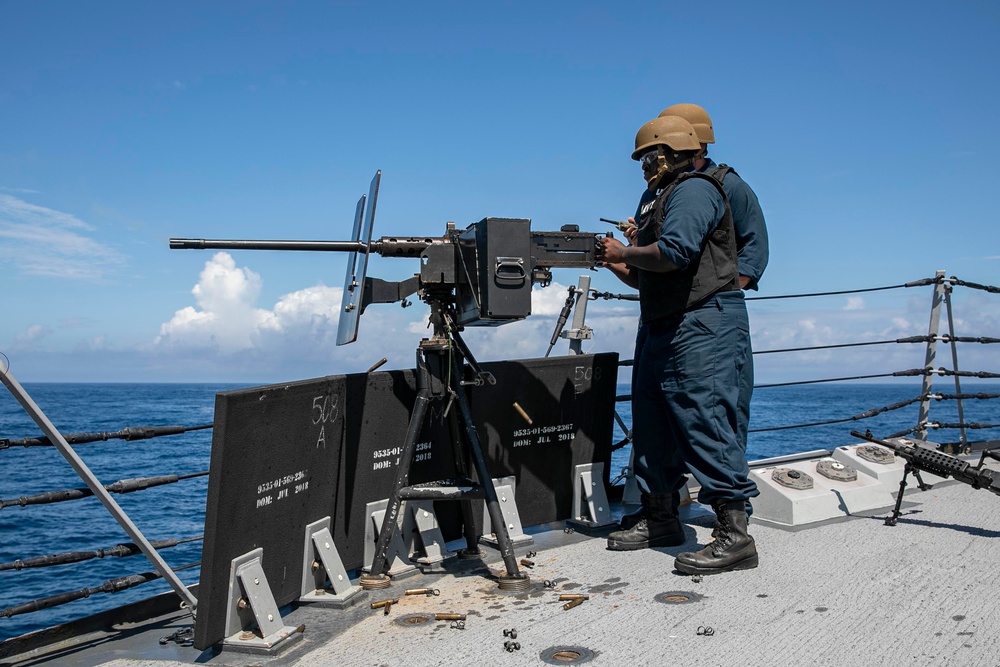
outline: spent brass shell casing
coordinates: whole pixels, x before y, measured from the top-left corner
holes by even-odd
[[[584,600],[588,600],[591,596],[587,594],[560,594],[558,599],[561,601]]]
[[[450,613],[435,613],[435,620],[466,620],[466,614]]]
[[[585,598],[577,598],[570,601],[563,605],[563,610],[568,610],[580,605],[585,601]]]
[[[514,401],[513,406],[520,416],[526,421],[528,425],[532,425],[533,421],[530,417],[520,405]]]
[[[424,588],[418,588],[414,589],[408,589],[404,591],[404,595],[433,595],[435,596],[440,595],[440,591],[438,589]]]
[[[528,559],[521,559],[520,562],[521,565],[529,568],[534,567],[535,563],[532,561]]]
[[[373,602],[371,604],[371,609],[381,608],[386,606],[390,606],[393,604],[398,603],[398,598],[393,599],[389,599]]]

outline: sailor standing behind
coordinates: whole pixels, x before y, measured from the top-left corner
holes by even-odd
[[[607,547],[615,551],[681,545],[686,539],[677,514],[679,493],[689,468],[701,485],[698,500],[715,508],[718,526],[717,540],[699,552],[679,554],[674,566],[683,572],[707,574],[756,567],[758,559],[754,541],[747,533],[746,503],[759,492],[750,478],[745,454],[737,435],[740,372],[749,354],[749,326],[739,279],[732,216],[721,185],[712,178],[694,171],[693,162],[701,147],[692,124],[677,116],[662,116],[647,123],[637,132],[633,159],[640,161],[648,186],[640,201],[636,245],[627,247],[613,238],[602,238],[598,257],[624,282],[639,289],[641,320],[645,334],[633,388],[633,426],[636,476],[642,491],[646,515],[629,529],[610,533]]]
[[[769,255],[768,237],[765,221],[757,196],[748,184],[728,164],[717,165],[708,155],[708,144],[715,144],[714,125],[705,108],[695,104],[683,103],[666,107],[659,116],[679,116],[688,121],[694,128],[702,149],[695,157],[694,168],[717,179],[722,185],[731,209],[736,237],[740,286],[743,290],[757,290],[759,282],[768,263]],[[738,434],[742,448],[746,450],[751,397],[753,389],[754,371],[751,351],[748,356],[740,381],[739,420]]]

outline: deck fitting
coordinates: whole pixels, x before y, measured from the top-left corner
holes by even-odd
[[[702,599],[702,596],[694,592],[686,591],[668,591],[657,594],[654,598],[655,601],[667,604],[682,604],[698,602]]]
[[[588,648],[577,646],[556,646],[543,650],[539,655],[540,659],[545,663],[555,665],[582,664],[590,661],[595,657],[595,653]]]
[[[432,620],[430,615],[419,613],[411,613],[399,617],[394,620],[394,624],[404,627],[416,627],[424,624]]]

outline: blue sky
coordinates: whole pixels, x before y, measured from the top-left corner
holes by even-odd
[[[633,211],[644,184],[630,154],[636,129],[671,103],[696,101],[712,113],[718,141],[710,153],[737,168],[758,194],[767,220],[772,252],[760,296],[893,285],[932,276],[937,268],[974,283],[1000,284],[1000,227],[991,195],[1000,171],[998,5],[990,2],[720,2],[268,3],[7,2],[0,6],[0,233],[3,296],[0,347],[20,381],[178,381],[273,382],[364,370],[384,355],[393,367],[411,366],[426,308],[374,305],[363,315],[359,342],[340,348],[334,342],[346,257],[330,253],[171,251],[168,237],[348,239],[355,203],[378,168],[384,172],[374,235],[442,235],[448,220],[463,227],[486,216],[530,217],[534,229],[556,229],[567,223],[604,233],[599,217],[623,218]],[[750,304],[755,349],[882,339],[927,333],[927,288],[849,297]],[[552,287],[536,292],[532,317],[521,323],[466,334],[481,360],[543,354],[560,305],[580,271],[563,270]],[[758,382],[863,372],[891,371],[924,365],[921,349],[894,350],[863,359],[852,352],[780,361],[758,358]],[[630,357],[637,310],[631,302],[592,302],[590,351],[617,350]],[[1000,297],[964,290],[954,295],[959,335],[1000,336]],[[417,272],[416,261],[374,257],[368,274],[395,281]],[[967,369],[1000,371],[995,350],[969,349]],[[624,291],[609,274],[591,274],[597,290]]]

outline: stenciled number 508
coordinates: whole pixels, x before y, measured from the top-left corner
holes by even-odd
[[[325,423],[336,420],[338,413],[338,396],[335,394],[326,394],[328,395],[314,397],[312,405],[313,416],[312,421],[313,424]]]
[[[574,378],[576,382],[585,381],[590,381],[591,379],[600,380],[601,376],[601,368],[599,367],[595,368],[591,367],[578,366],[574,368]]]

